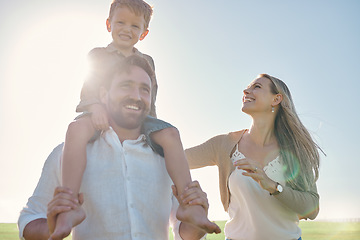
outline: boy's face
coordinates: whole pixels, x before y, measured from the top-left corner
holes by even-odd
[[[135,15],[132,11],[125,7],[119,7],[115,10],[111,19],[107,19],[106,23],[108,31],[111,32],[113,40],[115,47],[124,53],[126,53],[133,50],[134,45],[140,40],[144,39],[148,32],[148,30],[144,29],[145,23],[144,17]]]

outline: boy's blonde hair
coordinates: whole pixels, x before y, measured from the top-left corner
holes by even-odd
[[[113,0],[113,1],[110,8],[109,17],[109,21],[112,18],[116,8],[121,7],[125,7],[132,11],[135,15],[139,16],[143,15],[144,16],[145,24],[145,29],[147,29],[153,12],[153,10],[151,6],[142,0]]]

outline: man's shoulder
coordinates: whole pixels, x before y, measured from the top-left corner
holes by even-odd
[[[62,156],[64,143],[61,143],[54,148],[47,158],[44,164],[43,169],[43,173],[45,172],[48,174],[52,174],[58,177],[59,177],[61,165],[61,158]]]
[[[52,151],[48,157],[47,161],[45,162],[53,161],[57,161],[61,159],[61,156],[63,151],[64,143],[61,143],[55,147]]]
[[[56,157],[61,156],[64,144],[64,142],[61,143],[54,147],[49,155],[49,157]]]

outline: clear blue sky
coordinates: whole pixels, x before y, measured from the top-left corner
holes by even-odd
[[[268,73],[285,81],[291,90],[299,116],[328,156],[322,158],[318,188],[321,198],[319,219],[360,218],[360,193],[359,180],[360,158],[358,153],[360,129],[359,93],[360,85],[358,70],[360,66],[360,2],[356,0],[335,1],[331,0],[305,1],[266,0],[242,1],[185,0],[181,1],[148,0],[154,7],[154,15],[150,25],[150,33],[137,47],[154,58],[159,85],[157,105],[159,117],[172,123],[179,128],[185,147],[197,145],[213,136],[250,127],[250,118],[241,112],[241,98],[244,87],[260,73]],[[94,47],[105,46],[111,41],[111,35],[106,31],[105,23],[111,1],[98,0],[58,1],[9,1],[1,0],[0,45],[0,187],[2,191],[0,201],[0,222],[16,222],[19,212],[36,186],[44,161],[53,148],[63,140],[68,123],[76,116],[75,111],[85,71],[87,52]],[[210,196],[210,218],[216,220],[227,219],[219,200],[216,168],[207,168],[192,172]]]

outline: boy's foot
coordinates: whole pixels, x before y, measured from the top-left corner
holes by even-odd
[[[51,234],[50,239],[53,240],[61,240],[66,237],[71,233],[72,228],[79,224],[85,219],[86,215],[82,207],[77,207],[77,208],[67,212],[60,213],[58,217],[57,217],[55,229],[53,233]]]
[[[192,224],[208,233],[215,233],[217,234],[221,232],[221,230],[218,225],[212,222],[207,218],[205,210],[202,206],[198,205],[194,205],[190,206],[191,205],[180,204],[179,208],[178,208],[176,216],[178,220],[188,223]]]

